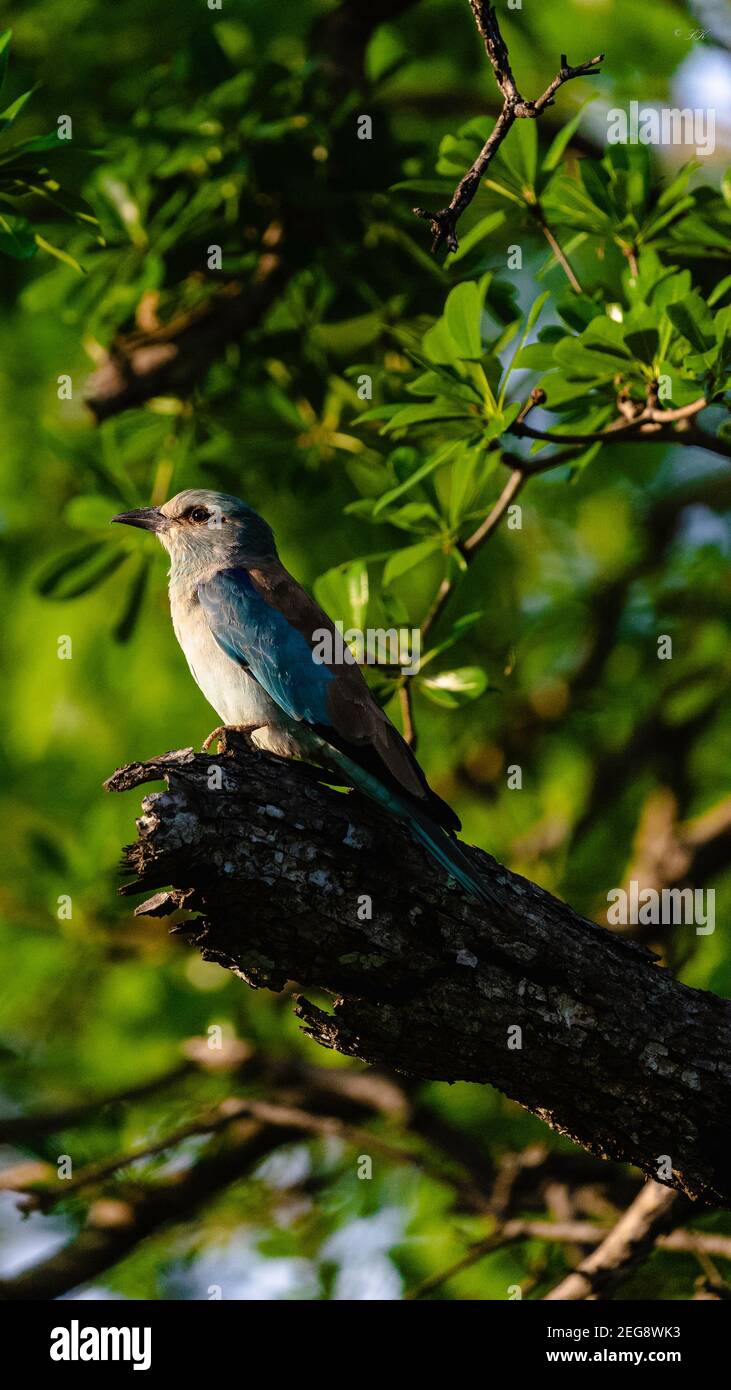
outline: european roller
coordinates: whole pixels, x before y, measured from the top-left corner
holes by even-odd
[[[473,896],[489,902],[489,895],[455,836],[461,824],[455,813],[430,787],[410,747],[374,699],[357,664],[314,657],[315,633],[336,632],[332,621],[280,563],[271,527],[239,498],[215,491],[185,490],[162,505],[119,514],[112,520],[154,532],[170,555],[169,594],[173,628],[195,681],[226,727],[247,731],[254,746],[284,757],[300,757],[321,764],[404,822],[444,869]],[[219,727],[206,741],[204,748],[222,731]]]

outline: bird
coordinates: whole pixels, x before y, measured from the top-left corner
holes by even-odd
[[[341,656],[342,644],[332,643],[333,660],[314,659],[315,634],[337,632],[331,619],[281,563],[271,527],[255,510],[235,496],[212,490],[186,489],[160,505],[117,514],[111,521],[154,532],[170,556],[169,595],[172,625],[194,680],[223,723],[205,740],[204,751],[227,727],[246,732],[253,747],[287,758],[303,758],[326,768],[405,824],[436,861],[472,897],[489,904],[492,897],[455,834],[462,826],[453,809],[432,790],[410,746],[376,701],[357,663]]]

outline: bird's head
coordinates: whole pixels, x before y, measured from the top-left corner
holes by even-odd
[[[256,512],[236,497],[215,491],[191,489],[179,493],[160,507],[142,508],[112,517],[114,522],[135,526],[154,532],[170,554],[173,570],[204,572],[246,560],[259,561],[277,555],[272,529]]]

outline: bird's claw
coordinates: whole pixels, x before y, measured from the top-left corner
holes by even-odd
[[[220,741],[226,730],[226,726],[221,725],[216,727],[207,737],[204,741],[201,748],[201,752],[207,753],[211,745],[217,738],[219,741],[219,752],[220,750]]]
[[[207,752],[214,740],[219,739],[219,753],[221,750],[221,740],[225,738],[227,734],[232,733],[244,738],[251,745],[251,734],[260,728],[266,727],[258,722],[244,725],[222,725],[215,728],[208,736],[202,746],[201,752]]]

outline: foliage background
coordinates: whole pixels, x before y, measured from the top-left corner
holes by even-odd
[[[356,369],[374,370],[378,399],[403,400],[404,351],[392,328],[422,331],[441,311],[450,286],[492,270],[508,284],[502,232],[445,269],[428,255],[428,233],[394,183],[432,179],[439,141],[497,102],[466,3],[423,0],[375,31],[365,55],[374,141],[355,141],[358,101],[345,81],[334,99],[313,60],[312,23],[334,7],[311,0],[267,6],[226,0],[219,15],[202,2],[27,0],[0,15],[14,30],[6,100],[41,82],[17,124],[22,139],[52,131],[63,112],[75,126],[61,181],[99,216],[104,244],[57,209],[35,208],[40,231],[83,266],[83,275],[46,253],[2,263],[0,415],[6,682],[3,691],[3,854],[0,1013],[5,1113],[52,1108],[132,1086],[167,1069],[186,1040],[216,1024],[274,1055],[345,1067],[301,1038],[286,1000],[254,994],[116,899],[118,850],[133,834],[134,805],[101,792],[101,782],[120,763],[202,741],[214,721],[169,630],[163,557],[146,537],[106,534],[109,515],[200,483],[240,493],[273,522],[285,564],[307,585],[356,556],[392,554],[420,537],[346,507],[398,480],[420,454],[388,460],[394,448],[424,450],[423,440],[393,441],[357,421]],[[461,813],[465,836],[593,916],[630,871],[641,827],[664,795],[683,821],[724,802],[729,777],[729,461],[704,449],[624,444],[605,451],[569,482],[565,469],[530,483],[521,531],[498,530],[463,581],[440,636],[461,613],[482,616],[432,669],[481,668],[490,690],[450,711],[415,693],[420,758],[433,784]],[[450,1184],[379,1157],[372,1182],[357,1181],[353,1150],[332,1140],[289,1146],[205,1206],[194,1219],[145,1243],[95,1284],[92,1296],[194,1298],[218,1282],[226,1297],[393,1298],[457,1258],[484,1225],[458,1208]],[[730,67],[719,32],[694,40],[702,10],[658,0],[576,0],[506,12],[504,27],[522,90],[542,91],[567,45],[571,62],[605,49],[602,77],[564,89],[539,131],[542,149],[587,95],[598,97],[579,127],[587,148],[602,138],[603,107],[631,100],[704,104]],[[260,325],[221,355],[184,406],[172,396],[94,425],[81,397],[92,358],[130,324],[145,292],[165,315],[196,302],[209,241],[224,245],[224,275],[247,277],[256,262],[258,238],[274,218],[286,226],[290,279]],[[101,1111],[92,1124],[29,1144],[25,1156],[84,1163],[171,1128],[226,1090],[204,1072],[144,1103]],[[566,1153],[570,1147],[489,1088],[428,1086],[420,1098],[493,1164],[533,1144]],[[727,995],[731,981],[727,929],[731,879],[721,854],[700,883],[716,888],[716,934],[697,938],[681,927],[652,942],[688,983]],[[442,1297],[503,1299],[520,1282],[539,1296],[566,1267],[564,1250],[533,1241],[495,1253],[446,1283]],[[21,1221],[14,1196],[2,1197],[3,1274],[28,1265],[68,1240],[86,1216],[83,1199]],[[371,623],[391,614],[419,623],[444,570],[439,548],[383,589],[381,562],[371,565]],[[688,1298],[698,1269],[691,1257],[656,1253],[624,1290],[630,1298]],[[512,279],[524,310],[543,288],[565,293],[539,233],[525,230],[526,268]],[[192,1142],[136,1171],[139,1181],[198,1158]],[[337,572],[320,584],[334,617],[347,592]],[[473,498],[476,518],[499,492],[499,466]],[[712,251],[698,272],[706,293],[725,272]],[[575,252],[581,274],[603,273],[589,244]],[[657,634],[673,635],[674,661],[657,661]],[[449,483],[420,495],[423,505],[449,504]],[[523,791],[508,790],[505,769],[522,764]],[[58,400],[59,375],[72,377],[73,399]],[[58,660],[57,641],[70,635],[74,659]],[[60,894],[72,898],[71,920],[58,919]],[[718,188],[723,162],[701,171]],[[706,1216],[702,1224],[728,1230],[728,1217]],[[495,209],[487,194],[472,220]],[[657,157],[672,170],[678,150]]]

